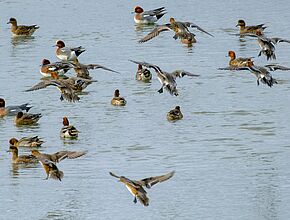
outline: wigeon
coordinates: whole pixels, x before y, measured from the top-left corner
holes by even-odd
[[[139,202],[145,206],[149,206],[149,198],[147,197],[147,193],[144,189],[143,187],[145,187],[149,189],[156,184],[159,183],[163,182],[169,179],[173,176],[175,172],[173,171],[171,172],[160,176],[156,176],[145,178],[141,180],[131,180],[123,176],[119,176],[111,172],[109,172],[111,176],[112,176],[119,179],[119,181],[123,183],[131,194],[135,197],[134,198],[133,202],[136,203],[138,198]]]

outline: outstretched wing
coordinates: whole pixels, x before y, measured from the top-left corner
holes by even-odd
[[[26,92],[31,91],[42,89],[47,87],[51,85],[54,86],[61,87],[61,86],[57,81],[53,80],[44,80],[42,81],[37,84],[33,86],[29,89],[25,90]]]
[[[98,64],[89,64],[85,66],[87,67],[85,68],[90,69],[99,69],[99,68],[112,72],[119,73],[121,72],[118,72],[109,68],[103,66]]]
[[[154,185],[158,183],[160,183],[169,179],[174,175],[175,171],[173,171],[164,175],[152,177],[141,179],[143,180],[135,181],[135,182],[143,186],[147,186],[145,187],[150,188]]]
[[[199,26],[194,23],[190,22],[180,22],[183,24],[187,27],[195,28],[200,31],[205,33],[213,37],[213,35],[209,33]]]
[[[276,37],[272,37],[274,38],[270,38],[271,42],[275,44],[282,42],[290,43],[290,40],[288,40]]]
[[[60,152],[56,152],[54,155],[57,159],[58,157],[58,162],[59,162],[67,158],[68,159],[74,159],[82,156],[86,154],[88,152],[86,151],[58,151]]]
[[[178,77],[182,78],[180,77],[188,76],[192,76],[196,77],[200,76],[197,74],[193,74],[189,72],[182,70],[176,70],[170,74],[175,78]]]
[[[163,74],[162,70],[156,65],[145,62],[140,62],[138,61],[128,60],[136,64],[139,64],[143,66],[148,68],[152,68],[158,73]]]
[[[150,40],[151,39],[157,36],[162,32],[171,30],[171,26],[170,24],[166,24],[164,25],[158,26],[155,28],[148,34],[143,38],[137,42],[142,43],[143,43]]]
[[[283,66],[274,64],[270,64],[263,66],[267,68],[271,71],[280,70],[281,70],[285,71],[290,70],[290,68],[288,67]]]

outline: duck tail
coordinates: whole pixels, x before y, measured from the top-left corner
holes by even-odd
[[[51,171],[50,176],[51,178],[57,180],[61,181],[63,179],[64,175],[64,174],[62,171],[58,170],[53,170],[55,171]]]
[[[158,20],[164,15],[167,13],[165,12],[163,13],[157,14],[156,17]]]
[[[138,195],[137,197],[140,202],[141,203],[145,206],[149,206],[149,198],[145,195],[147,194],[140,194],[142,195]]]

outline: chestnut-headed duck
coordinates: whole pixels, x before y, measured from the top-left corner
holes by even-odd
[[[31,36],[39,27],[36,25],[24,26],[26,25],[17,25],[17,20],[14,18],[10,18],[7,24],[11,24],[11,32],[13,36]]]
[[[78,136],[79,131],[73,126],[69,124],[69,121],[67,117],[63,117],[63,126],[60,132],[60,137],[65,138],[77,138]]]
[[[154,29],[152,31],[139,41],[139,43],[142,43],[147,41],[157,36],[162,32],[171,30],[175,32],[175,34],[173,37],[175,40],[179,38],[180,39],[184,42],[189,41],[186,43],[191,43],[189,44],[196,42],[196,41],[194,37],[195,35],[190,32],[188,28],[190,27],[192,28],[196,28],[201,31],[211,36],[214,36],[209,33],[197,25],[193,23],[189,22],[183,22],[175,21],[175,19],[174,18],[170,18],[170,23],[163,25],[158,26]]]
[[[55,46],[57,47],[56,52],[56,57],[63,61],[75,61],[79,55],[85,51],[85,49],[81,46],[74,48],[72,48],[66,47],[64,42],[60,40],[57,40]]]
[[[37,114],[32,114],[28,113],[18,112],[14,119],[14,121],[15,125],[19,126],[20,125],[31,125],[36,124],[41,117],[42,117],[41,113]]]
[[[261,24],[253,26],[246,26],[246,24],[244,20],[238,20],[238,24],[237,22],[236,27],[240,26],[240,34],[244,34],[249,33],[255,34],[258,32],[256,31],[261,31],[263,34],[263,32],[266,27],[264,25],[266,24]]]
[[[28,107],[29,103],[21,104],[23,105],[7,106],[6,108],[6,103],[4,99],[2,98],[0,98],[0,117],[9,116],[14,116],[19,112],[24,111],[28,112],[32,106],[29,106]]]
[[[138,198],[139,202],[145,206],[149,206],[149,198],[147,197],[147,193],[143,187],[145,187],[149,189],[154,185],[158,183],[160,183],[169,179],[173,176],[175,172],[173,171],[169,173],[164,175],[145,178],[141,180],[131,180],[123,176],[119,176],[111,172],[109,172],[110,175],[114,177],[119,179],[119,181],[123,183],[131,194],[135,197],[134,198],[133,202],[136,203]]]
[[[149,69],[145,68],[143,68],[141,64],[138,64],[138,68],[136,74],[136,80],[146,82],[150,82],[150,81],[152,78],[152,74]]]
[[[42,62],[40,70],[41,75],[43,75],[45,77],[51,77],[51,73],[56,73],[58,75],[63,75],[72,68],[73,68],[73,65],[71,63],[67,62],[62,62],[64,61],[51,63],[48,59],[43,59]]]
[[[111,101],[111,104],[117,106],[125,106],[126,104],[126,100],[122,97],[120,97],[120,92],[117,88],[114,93],[114,96]]]
[[[174,121],[179,120],[183,118],[183,115],[180,109],[180,106],[176,106],[174,109],[170,110],[167,114],[167,119],[170,121]]]
[[[74,102],[79,101],[80,98],[78,96],[73,88],[73,85],[72,85],[64,80],[58,79],[58,75],[57,74],[53,72],[51,75],[52,79],[44,80],[33,86],[29,89],[25,90],[26,92],[28,91],[32,91],[41,89],[45,88],[49,86],[55,86],[60,92],[61,93],[60,100],[63,101],[64,99],[70,102]]]
[[[76,72],[77,77],[85,79],[92,79],[92,78],[89,73],[89,70],[98,69],[100,68],[111,72],[118,73],[120,73],[116,71],[103,66],[98,64],[83,64],[75,60],[73,63],[75,72]]]
[[[12,152],[12,163],[17,164],[25,164],[36,163],[38,162],[37,158],[32,155],[18,155],[18,147],[12,146],[10,146],[8,150]]]
[[[159,81],[162,86],[158,91],[159,93],[163,93],[163,90],[164,88],[172,95],[178,96],[177,86],[176,79],[178,77],[180,78],[186,76],[197,77],[200,75],[195,74],[182,70],[176,70],[171,73],[170,73],[163,71],[156,65],[144,62],[140,62],[131,60],[130,61],[148,68],[153,68],[155,71],[157,75],[157,77]]]
[[[13,138],[12,138],[9,140],[10,146],[21,147],[39,147],[45,142],[41,140],[38,136],[33,136],[35,137],[24,137],[18,140],[19,139]]]
[[[75,159],[79,157],[83,156],[88,152],[86,151],[61,151],[51,154],[41,153],[37,150],[32,150],[32,155],[36,157],[37,159],[48,160],[54,163],[58,163],[65,159]]]
[[[135,13],[134,19],[135,23],[140,24],[152,24],[159,20],[165,13],[166,15],[166,11],[165,7],[162,7],[155,9],[147,11],[144,11],[142,7],[138,6],[136,6],[133,13]]]
[[[247,66],[247,62],[251,60],[253,57],[242,58],[240,57],[236,57],[236,55],[234,51],[228,51],[228,57],[230,57],[229,66],[230,68],[243,67]]]

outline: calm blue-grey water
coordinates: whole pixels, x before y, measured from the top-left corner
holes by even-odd
[[[246,71],[236,72],[216,70],[228,65],[227,50],[235,50],[238,56],[255,56],[255,63],[262,65],[269,63],[264,57],[257,57],[259,49],[255,39],[235,36],[238,30],[235,26],[238,19],[245,19],[248,24],[267,23],[266,35],[289,38],[290,34],[290,2],[279,0],[274,3],[270,1],[215,1],[211,0],[199,1],[116,1],[41,1],[1,0],[0,43],[0,61],[1,67],[0,96],[5,98],[8,105],[30,102],[33,107],[31,112],[44,114],[36,127],[18,128],[13,125],[13,118],[0,119],[0,219],[140,219],[167,219],[280,220],[290,219],[290,170],[289,151],[290,73],[277,71],[272,74],[281,83],[270,88],[263,85],[257,86],[254,76]],[[41,60],[45,58],[56,61],[52,45],[61,38],[69,46],[84,46],[87,51],[80,56],[81,63],[97,63],[116,70],[123,74],[115,74],[100,70],[94,70],[90,73],[98,82],[89,86],[79,103],[60,102],[58,92],[54,87],[28,93],[23,91],[40,80],[41,76],[38,71]],[[63,161],[59,166],[65,176],[62,182],[51,180],[44,181],[45,174],[40,165],[25,167],[12,165],[8,141],[12,136],[17,138],[36,134],[46,140],[41,152],[52,153],[61,150],[88,150],[88,154],[80,159]],[[194,22],[215,36],[210,37],[193,29],[199,42],[189,49],[173,39],[173,33],[167,32],[142,45],[136,42],[153,28],[141,29],[135,26],[131,12],[136,4],[148,9],[165,6],[168,12],[158,23],[165,23],[172,16],[178,20]],[[160,85],[155,76],[151,83],[147,84],[134,81],[136,66],[127,59],[151,62],[168,71],[183,69],[200,75],[200,77],[178,79],[179,97],[172,97],[167,92],[158,95]],[[173,178],[148,190],[150,201],[149,208],[133,202],[133,198],[124,186],[108,174],[109,171],[135,179],[166,173],[172,170],[176,172]],[[32,39],[16,40],[11,37],[10,26],[6,24],[10,17],[17,17],[19,24],[38,24],[41,28],[36,31]],[[78,140],[64,141],[59,138],[63,116],[68,116],[72,124],[81,131]],[[290,45],[281,43],[276,47],[277,63],[289,66]],[[170,124],[166,119],[166,113],[176,105],[180,105],[185,119]],[[121,93],[127,100],[127,107],[112,107],[110,101],[116,88],[120,89]],[[29,154],[29,149],[20,149],[20,154]]]

